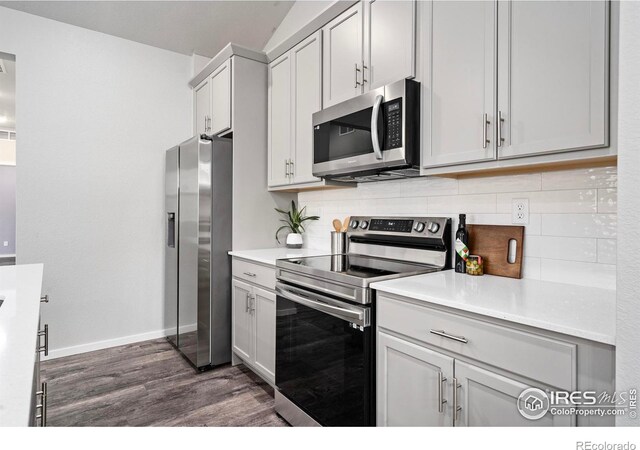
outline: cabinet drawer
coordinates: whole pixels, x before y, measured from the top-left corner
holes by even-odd
[[[495,367],[556,387],[570,390],[576,388],[576,345],[539,335],[466,317],[424,306],[389,298],[381,294],[377,300],[377,319],[379,326],[387,329]],[[433,333],[432,330],[456,337],[464,338],[467,343]]]
[[[275,268],[265,266],[234,258],[232,262],[232,273],[234,277],[254,283],[273,291],[275,290],[276,277],[275,274]]]

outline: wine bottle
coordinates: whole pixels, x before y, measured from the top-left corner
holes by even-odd
[[[468,233],[466,229],[466,214],[459,214],[459,226],[456,232],[455,249],[456,253],[455,258],[455,271],[459,273],[466,273],[466,261],[469,254],[468,243]]]

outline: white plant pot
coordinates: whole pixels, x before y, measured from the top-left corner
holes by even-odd
[[[286,242],[286,247],[288,248],[297,249],[302,248],[303,244],[303,238],[301,234],[295,233],[290,233],[287,235]]]

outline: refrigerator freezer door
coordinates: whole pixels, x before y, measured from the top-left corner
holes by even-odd
[[[211,142],[194,138],[180,145],[179,165],[180,169],[180,210],[178,226],[179,265],[178,348],[196,367],[210,365],[210,341],[211,323],[210,319],[211,229]]]
[[[177,238],[178,226],[177,221],[178,211],[179,165],[178,167],[179,146],[169,149],[166,153],[165,186],[165,282],[164,324],[165,329],[169,330],[167,338],[173,345],[177,346],[178,294],[178,251]]]

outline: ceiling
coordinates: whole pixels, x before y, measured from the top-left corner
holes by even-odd
[[[8,55],[0,53],[0,61],[2,67],[6,69],[6,73],[0,73],[0,129],[6,129],[15,130],[15,62],[13,58],[9,59]]]
[[[254,49],[261,50],[294,3],[293,1],[0,1],[0,5],[77,26],[188,55],[195,53],[213,58],[227,43],[232,42]]]

